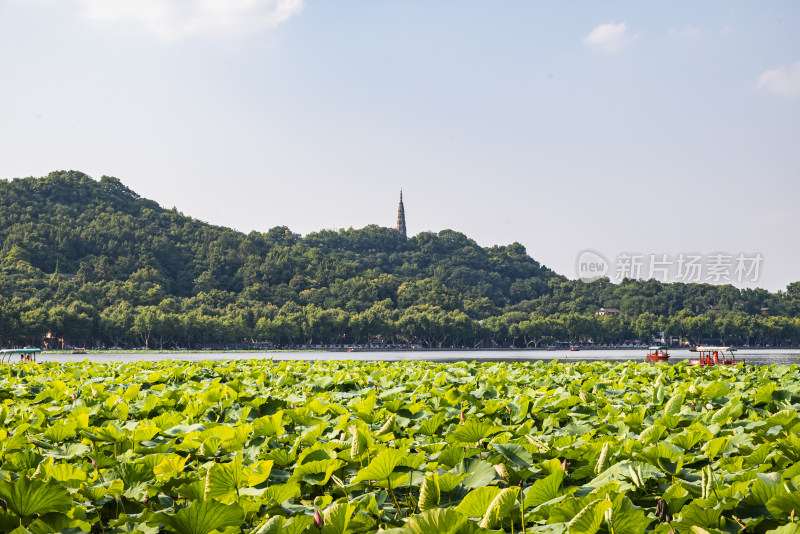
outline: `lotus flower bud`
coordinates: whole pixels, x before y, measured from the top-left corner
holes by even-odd
[[[712,410],[714,407],[711,403],[707,403],[706,406],[706,407],[708,410]]]
[[[319,529],[323,526],[324,522],[322,516],[319,511],[320,510],[316,510],[314,516],[314,526]]]
[[[562,470],[563,471],[567,471],[567,459],[565,458],[562,462],[561,466]]]
[[[657,501],[655,514],[657,518],[663,522],[669,523],[671,519],[671,510],[668,503],[662,497]]]
[[[460,424],[464,424],[465,420],[465,415],[463,411],[461,411],[460,414]]]

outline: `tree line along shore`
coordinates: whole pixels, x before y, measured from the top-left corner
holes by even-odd
[[[256,345],[275,347],[322,345],[411,345],[427,348],[464,347],[540,347],[559,343],[604,345],[645,344],[662,339],[676,343],[721,343],[737,345],[794,346],[800,343],[800,282],[776,292],[723,285],[671,283],[627,279],[615,284],[605,278],[589,284],[568,279],[535,261],[520,243],[485,248],[456,231],[424,232],[405,238],[394,229],[371,225],[362,229],[326,230],[301,236],[282,226],[248,234],[205,223],[141,197],[115,178],[105,176],[96,181],[82,173],[73,171],[0,182],[0,346],[193,348]],[[597,316],[599,308],[612,308],[619,313]]]

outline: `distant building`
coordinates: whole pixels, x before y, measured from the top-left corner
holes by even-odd
[[[405,218],[403,201],[402,194],[402,189],[400,192],[400,200],[398,208],[397,223],[396,229],[404,238],[407,237],[407,234]]]
[[[769,312],[770,308],[768,307],[762,307],[760,310],[761,314],[764,315],[769,315]]]
[[[603,316],[610,315],[614,316],[620,314],[620,310],[615,308],[609,308],[601,307],[595,314],[595,316]]]

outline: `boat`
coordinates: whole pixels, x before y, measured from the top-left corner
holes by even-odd
[[[667,361],[669,358],[668,347],[663,345],[649,347],[648,352],[646,356],[646,361],[655,362],[660,362]]]
[[[577,347],[573,347],[569,348],[569,351],[577,351],[581,350]]]
[[[689,361],[690,365],[708,366],[725,365],[736,365],[745,361],[736,359],[734,353],[736,349],[732,347],[726,347],[698,346],[696,351],[699,355],[699,358],[694,358]]]
[[[83,354],[87,354],[87,351],[84,349],[75,349],[77,350],[73,350],[72,354],[77,354],[81,355]]]
[[[21,349],[4,349],[0,350],[0,363],[11,363],[12,358],[18,354],[20,357],[20,361],[36,361],[36,355],[40,353],[42,349],[34,348],[25,348]]]

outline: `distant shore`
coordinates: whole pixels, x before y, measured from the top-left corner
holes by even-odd
[[[310,348],[262,349],[165,349],[145,349],[141,348],[129,349],[78,349],[84,350],[86,354],[127,354],[136,353],[159,354],[218,354],[223,353],[240,354],[244,353],[265,354],[329,352],[333,353],[362,352],[472,352],[476,353],[485,352],[574,352],[569,348],[525,347],[468,348],[464,347],[450,348],[395,347],[389,348]],[[616,346],[614,347],[577,347],[577,352],[584,351],[638,351],[647,350],[648,346]],[[796,346],[760,346],[734,347],[737,351],[786,350],[791,350],[800,348]],[[43,350],[42,354],[56,355],[63,354],[81,354],[72,349]],[[681,351],[689,351],[690,347],[672,347],[668,350]]]

